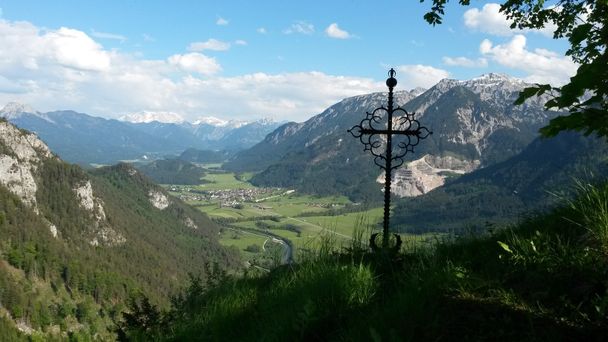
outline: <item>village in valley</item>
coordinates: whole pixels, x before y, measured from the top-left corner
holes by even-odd
[[[291,194],[295,190],[284,190],[280,188],[247,188],[225,189],[200,190],[200,186],[178,185],[171,185],[166,189],[175,194],[180,199],[187,202],[211,202],[218,203],[219,207],[229,207],[236,208],[244,202],[253,202],[257,203],[272,197]]]

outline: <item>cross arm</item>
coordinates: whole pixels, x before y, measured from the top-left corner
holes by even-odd
[[[382,134],[386,135],[390,134],[399,135],[416,136],[421,134],[420,129],[414,130],[385,130],[371,129],[364,128],[360,129],[360,134]]]

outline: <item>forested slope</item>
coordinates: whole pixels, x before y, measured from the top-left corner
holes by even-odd
[[[143,292],[156,304],[167,305],[170,297],[187,283],[189,273],[205,276],[205,264],[216,264],[222,269],[238,266],[237,254],[222,247],[217,242],[218,227],[203,214],[174,198],[133,168],[124,164],[101,169],[88,173],[77,166],[64,163],[52,154],[36,137],[5,122],[0,122],[0,273],[0,305],[8,320],[30,334],[44,335],[45,339],[60,338],[70,335],[113,339],[113,321],[132,295]]]

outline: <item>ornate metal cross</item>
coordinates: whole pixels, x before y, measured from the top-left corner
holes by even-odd
[[[391,171],[402,165],[406,154],[414,152],[413,148],[419,144],[420,140],[426,138],[431,132],[414,119],[414,113],[409,113],[401,107],[393,108],[393,88],[397,85],[396,72],[391,67],[386,84],[389,88],[387,108],[381,107],[367,113],[366,117],[357,125],[348,130],[355,138],[359,138],[364,145],[364,151],[370,151],[374,158],[374,163],[385,171],[384,198],[384,216],[382,242],[382,249],[389,250],[389,227],[390,211]],[[374,251],[378,249],[375,241],[378,233],[371,235],[370,245]],[[401,242],[399,235],[395,234],[396,242],[395,250],[399,249]]]

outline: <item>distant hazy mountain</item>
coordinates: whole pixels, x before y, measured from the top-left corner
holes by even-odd
[[[280,125],[268,119],[247,123],[243,122],[218,122],[200,121],[194,124],[186,122],[166,123],[151,120],[150,116],[137,118],[136,123],[101,118],[71,111],[60,111],[41,113],[26,105],[15,103],[9,103],[0,111],[0,115],[19,127],[33,131],[58,154],[67,161],[85,164],[90,163],[114,163],[120,160],[126,160],[146,158],[155,158],[169,154],[177,155],[191,147],[200,149],[221,150],[225,149],[236,150],[247,148],[262,140],[264,136]]]
[[[526,86],[525,82],[504,75],[488,74],[471,80],[461,81],[445,79],[426,91],[397,91],[395,103],[416,114],[416,119],[435,133],[416,147],[415,153],[408,156],[410,161],[429,154],[439,164],[446,164],[445,158],[450,158],[450,163],[466,165],[469,171],[505,160],[523,150],[537,135],[537,130],[559,113],[543,109],[543,99],[531,99],[521,106],[512,105],[519,91]],[[380,200],[380,185],[375,182],[381,171],[373,164],[371,156],[363,151],[363,146],[346,131],[354,125],[359,123],[367,111],[386,105],[386,93],[376,93],[345,99],[303,123],[292,123],[281,126],[252,148],[239,153],[226,167],[237,171],[250,170],[263,171],[251,180],[259,185],[294,187],[303,191],[322,194],[331,193],[344,193],[356,200]]]
[[[34,132],[61,157],[67,161],[84,164],[91,163],[114,163],[120,160],[140,158],[146,155],[177,153],[182,150],[181,146],[177,146],[167,143],[165,139],[155,137],[134,128],[120,121],[103,119],[72,111],[58,111],[46,113],[33,112],[27,111],[5,115],[5,108],[0,112],[0,116],[5,116],[9,121],[17,126]]]
[[[201,150],[191,148],[184,151],[178,158],[182,160],[197,163],[220,163],[225,161],[229,157],[229,153],[225,151]]]
[[[168,195],[164,189],[153,183],[140,172],[125,163],[88,172],[75,165],[66,163],[56,157],[46,145],[34,135],[19,129],[0,118],[0,301],[5,319],[23,329],[27,329],[43,340],[58,336],[67,336],[74,326],[78,326],[79,336],[88,339],[115,340],[115,325],[112,320],[133,294],[144,293],[157,303],[168,303],[168,298],[188,282],[188,274],[204,274],[204,263],[217,263],[221,268],[238,267],[236,254],[220,246],[217,240],[218,227],[199,211]]]

